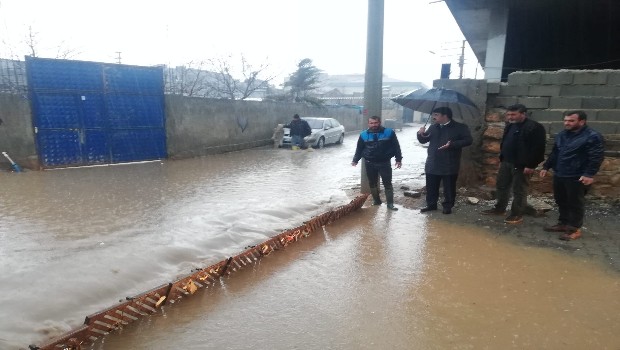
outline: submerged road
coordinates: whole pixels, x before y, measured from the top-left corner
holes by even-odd
[[[281,252],[271,255],[254,268],[221,280],[221,285],[184,300],[161,314],[141,320],[95,344],[97,349],[243,349],[250,348],[298,349],[523,348],[611,348],[620,343],[619,280],[586,260],[568,270],[569,257],[537,249],[518,246],[489,235],[483,228],[445,223],[405,208],[391,214],[382,207],[365,208]],[[262,148],[188,160],[0,175],[4,188],[0,195],[0,272],[3,277],[0,298],[3,317],[0,321],[0,348],[17,349],[64,332],[82,323],[84,316],[117,303],[119,299],[145,291],[199,267],[221,260],[330,208],[349,202],[344,190],[358,185],[360,169],[350,166],[357,136],[348,134],[343,145],[312,151]],[[425,149],[416,144],[414,127],[397,133],[404,153],[403,168],[394,172],[396,179],[414,188],[422,186]]]

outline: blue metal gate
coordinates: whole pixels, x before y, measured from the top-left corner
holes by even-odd
[[[145,67],[77,61],[35,58],[27,57],[26,64],[29,89],[37,144],[40,161],[43,167],[74,166],[161,159],[166,157],[166,144],[163,85],[163,69],[155,67]]]

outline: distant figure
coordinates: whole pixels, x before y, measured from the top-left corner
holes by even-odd
[[[274,143],[273,146],[274,148],[278,148],[282,145],[284,134],[284,124],[276,124],[278,125],[274,128],[274,132],[272,138],[272,139]]]
[[[431,113],[434,123],[428,130],[421,126],[417,134],[418,141],[422,144],[429,143],[428,154],[425,166],[426,180],[426,207],[420,209],[421,213],[437,210],[440,183],[443,183],[444,200],[442,204],[444,214],[451,214],[456,199],[456,185],[460,164],[462,148],[471,145],[473,141],[469,128],[464,124],[452,120],[452,110],[447,107],[437,107]]]
[[[508,107],[505,115],[507,123],[505,127],[500,147],[500,164],[496,180],[496,188],[497,198],[495,207],[481,212],[486,215],[505,215],[511,191],[513,198],[510,214],[503,221],[508,224],[518,224],[522,222],[527,205],[527,197],[530,179],[535,169],[544,158],[546,139],[546,131],[541,124],[527,117],[527,108],[521,104],[516,104]]]
[[[559,209],[559,219],[556,225],[545,227],[544,231],[555,232],[561,232],[559,239],[568,241],[580,238],[582,234],[581,230],[585,209],[585,196],[604,159],[604,148],[602,135],[586,125],[587,115],[584,111],[568,111],[564,113],[564,130],[557,134],[554,140],[554,146],[540,173],[540,177],[545,177],[549,169],[553,169],[553,187],[554,197]]]
[[[377,116],[373,116],[368,119],[368,129],[362,132],[359,137],[355,154],[352,161],[352,166],[356,166],[360,159],[363,157],[365,162],[365,167],[370,189],[373,199],[373,205],[379,205],[382,203],[379,196],[378,181],[380,176],[384,185],[387,207],[391,210],[399,210],[394,205],[394,195],[392,183],[392,175],[391,158],[395,156],[395,167],[400,170],[401,166],[402,156],[399,142],[393,129],[381,127],[381,118]]]
[[[297,150],[301,148],[305,148],[305,144],[304,137],[311,135],[312,130],[307,121],[301,119],[299,115],[295,114],[292,121],[283,127],[290,129],[291,143],[293,150]]]

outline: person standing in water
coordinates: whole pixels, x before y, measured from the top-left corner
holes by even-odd
[[[361,158],[364,158],[366,172],[374,205],[378,205],[382,204],[379,194],[378,181],[380,176],[384,186],[387,206],[391,210],[399,210],[394,205],[394,193],[392,183],[392,175],[391,158],[395,157],[395,165],[396,169],[401,168],[402,155],[398,139],[393,129],[381,126],[381,118],[377,116],[373,116],[368,119],[368,129],[361,132],[358,139],[356,151],[352,161],[352,166],[356,166]]]

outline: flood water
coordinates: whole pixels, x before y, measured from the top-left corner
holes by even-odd
[[[310,238],[262,260],[259,265],[222,280],[221,284],[165,309],[164,314],[140,320],[94,346],[99,349],[236,349],[257,348],[296,349],[425,348],[617,348],[620,343],[619,276],[603,272],[600,266],[549,251],[512,245],[478,227],[463,227],[430,220],[414,211],[404,209],[391,213],[382,208],[366,208],[327,227]],[[0,272],[2,279],[0,286],[0,349],[15,349],[59,335],[83,322],[85,316],[112,305],[124,297],[140,293],[224,258],[351,199],[343,191],[359,183],[359,169],[350,166],[357,136],[346,137],[345,144],[315,151],[298,151],[264,148],[187,160],[22,173],[0,173]],[[398,133],[404,156],[404,168],[394,172],[396,178],[414,187],[422,186],[425,150],[414,143],[416,127]]]
[[[367,208],[328,227],[311,238],[283,252],[266,258],[253,268],[223,280],[220,286],[187,298],[156,317],[141,321],[106,339],[96,349],[430,349],[616,349],[620,343],[620,289],[618,277],[604,272],[594,263],[578,261],[549,250],[519,247],[473,227],[460,227],[439,222],[425,222],[422,216],[408,210],[390,213],[383,209]]]

